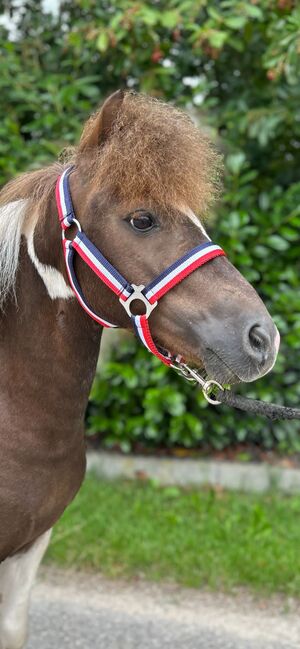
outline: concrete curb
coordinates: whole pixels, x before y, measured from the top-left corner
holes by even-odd
[[[134,479],[141,476],[147,479],[154,479],[163,485],[198,486],[204,485],[217,486],[232,490],[255,492],[264,492],[273,489],[277,489],[285,493],[295,493],[300,492],[300,470],[279,467],[267,464],[253,464],[222,461],[194,459],[159,458],[139,456],[129,456],[111,453],[89,451],[87,455],[87,471],[92,472],[99,477],[113,480],[119,478]]]

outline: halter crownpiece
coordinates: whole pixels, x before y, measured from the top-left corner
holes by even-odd
[[[165,364],[179,370],[185,376],[197,381],[202,387],[203,393],[212,404],[217,402],[209,397],[209,391],[212,383],[221,388],[216,382],[207,382],[195,371],[184,365],[180,356],[173,356],[168,352],[159,349],[154,342],[150,330],[148,320],[152,312],[157,306],[160,299],[169,291],[186,277],[203,265],[216,257],[225,255],[223,249],[209,240],[186,253],[166,269],[146,286],[142,285],[130,284],[103,255],[99,249],[92,243],[82,230],[80,223],[77,219],[73,207],[69,183],[69,177],[74,167],[68,167],[58,179],[56,186],[56,199],[59,218],[62,229],[62,242],[67,271],[70,283],[75,295],[83,309],[100,325],[107,328],[116,328],[116,325],[106,320],[94,311],[85,297],[76,275],[74,265],[74,259],[76,252],[91,269],[117,296],[131,319],[136,335],[148,350],[155,355]],[[137,300],[142,301],[145,307],[145,313],[141,315],[134,315],[131,310],[131,303]],[[73,240],[66,239],[65,231],[72,225],[77,225],[77,232]]]

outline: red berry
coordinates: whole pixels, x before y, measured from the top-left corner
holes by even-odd
[[[158,63],[163,57],[163,52],[159,49],[154,49],[151,55],[151,61],[154,63]]]

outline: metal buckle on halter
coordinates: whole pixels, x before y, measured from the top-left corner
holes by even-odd
[[[70,227],[74,224],[77,226],[79,232],[83,231],[82,230],[80,223],[76,218],[73,218],[71,223],[70,224],[69,228]],[[63,228],[62,230],[62,239],[65,240],[66,238],[65,230]]]
[[[120,296],[119,300],[122,305],[130,318],[133,314],[134,315],[131,311],[130,305],[134,301],[138,300],[142,302],[146,308],[145,314],[147,319],[157,305],[157,301],[151,304],[142,292],[145,287],[144,285],[139,285],[131,284],[131,286],[134,290],[132,294],[124,301]]]
[[[183,363],[179,363],[177,364],[171,364],[171,367],[176,370],[182,376],[189,381],[193,381],[201,386],[202,392],[205,398],[209,403],[213,405],[218,405],[222,403],[213,396],[213,391],[216,387],[224,392],[224,387],[218,382],[214,380],[210,379],[204,379],[197,370],[190,368],[187,364]]]

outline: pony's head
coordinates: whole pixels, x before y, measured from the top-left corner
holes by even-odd
[[[190,249],[208,240],[202,222],[219,190],[220,157],[209,140],[193,123],[187,115],[171,106],[143,96],[118,91],[105,102],[101,110],[91,117],[85,126],[75,158],[75,167],[70,179],[72,196],[75,210],[87,235],[117,269],[132,283],[146,285],[166,267]],[[163,298],[150,318],[151,332],[156,343],[174,353],[178,353],[195,366],[205,368],[208,375],[222,382],[253,381],[273,368],[279,345],[279,334],[258,294],[226,258],[222,257],[214,259],[193,273]],[[131,322],[118,300],[79,259],[78,273],[81,284],[90,301],[103,316],[122,327],[131,328]]]

